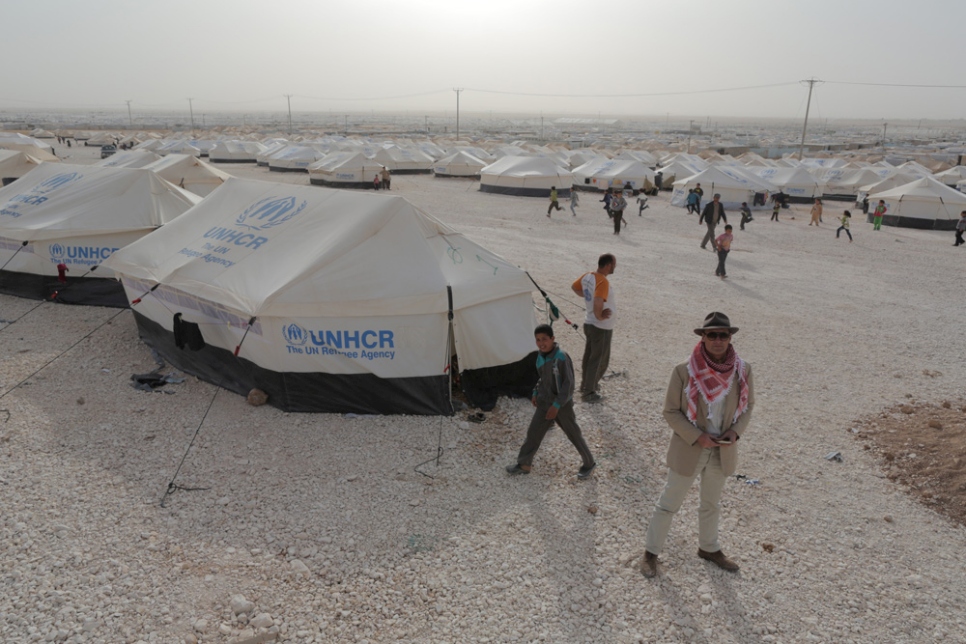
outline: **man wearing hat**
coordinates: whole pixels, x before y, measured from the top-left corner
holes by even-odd
[[[718,250],[715,242],[715,228],[721,219],[727,224],[727,219],[723,205],[720,202],[720,194],[713,194],[713,201],[706,204],[699,219],[699,224],[703,222],[707,225],[707,232],[701,244],[701,249],[706,249],[707,244],[710,240],[713,252]]]
[[[666,396],[663,414],[673,432],[667,458],[669,470],[667,484],[650,520],[646,535],[646,548],[641,565],[643,574],[649,578],[658,575],[658,557],[662,551],[674,516],[682,504],[695,479],[700,476],[699,535],[698,556],[729,572],[736,572],[740,566],[722,553],[718,538],[720,500],[725,479],[735,473],[737,458],[737,444],[749,423],[755,400],[751,366],[738,357],[730,339],[738,330],[722,312],[713,312],[706,317],[703,326],[693,331],[701,337],[688,360],[674,368]]]

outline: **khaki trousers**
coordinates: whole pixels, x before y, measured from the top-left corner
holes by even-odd
[[[585,323],[583,327],[585,334],[585,348],[582,359],[580,394],[585,396],[596,391],[600,381],[605,374],[609,366],[613,330],[601,329],[593,325]]]
[[[721,469],[720,448],[704,448],[702,452],[695,471],[691,476],[684,476],[669,469],[667,484],[650,520],[646,535],[646,550],[655,555],[660,555],[664,547],[674,515],[678,511],[695,479],[700,475],[700,502],[698,514],[699,524],[699,548],[707,552],[718,552],[721,548],[718,538],[718,528],[720,513],[720,502],[725,478]]]

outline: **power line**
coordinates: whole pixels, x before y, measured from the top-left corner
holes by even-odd
[[[518,96],[568,98],[626,98],[672,96],[714,93],[760,89],[796,85],[797,81],[772,84],[727,88],[670,92],[619,94],[565,94],[512,92],[469,88],[467,91],[494,94]]]
[[[961,89],[966,89],[966,85],[949,85],[927,84],[911,84],[889,83],[850,82],[842,81],[825,81],[826,83],[844,85],[872,86],[891,87],[926,88]]]

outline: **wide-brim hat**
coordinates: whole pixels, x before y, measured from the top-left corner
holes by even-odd
[[[718,312],[711,312],[705,319],[702,327],[694,329],[694,333],[702,336],[704,332],[712,330],[726,329],[733,334],[739,330],[738,327],[731,326],[730,319],[724,313]]]

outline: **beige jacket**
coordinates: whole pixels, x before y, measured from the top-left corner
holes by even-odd
[[[708,408],[702,397],[698,396],[697,428],[687,418],[687,397],[685,391],[688,380],[688,362],[676,366],[672,374],[666,397],[663,414],[673,432],[667,456],[667,464],[670,469],[683,476],[693,476],[702,450],[697,441],[707,423]],[[735,382],[726,396],[722,432],[732,429],[741,437],[749,424],[754,403],[754,384],[751,366],[746,363],[749,394],[747,410],[732,424],[734,415],[738,402],[738,386]],[[735,473],[737,462],[738,442],[732,445],[719,447],[722,467],[725,477]]]

